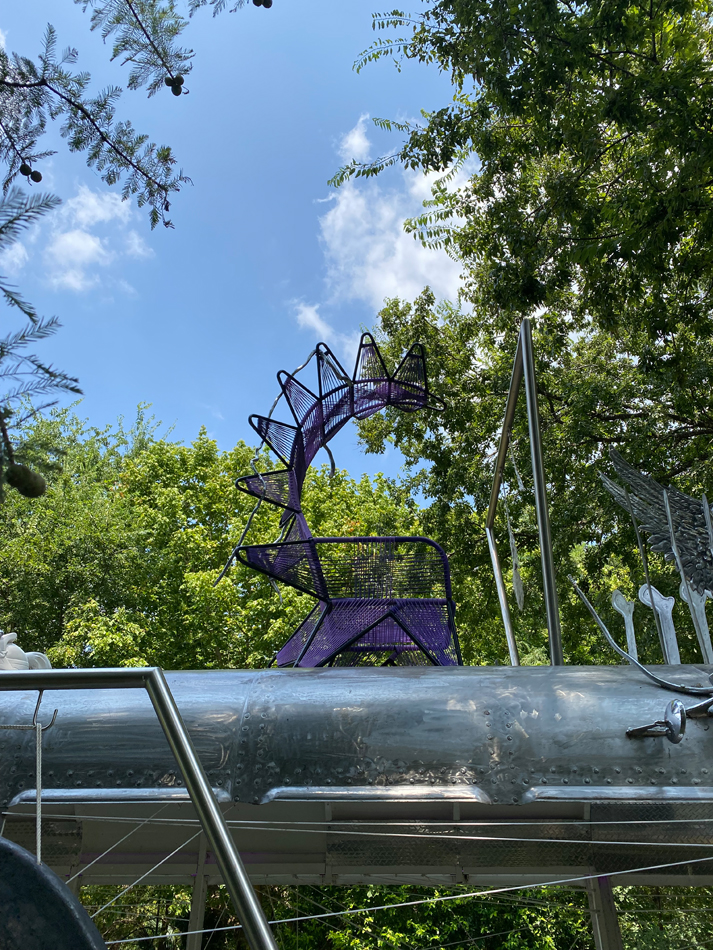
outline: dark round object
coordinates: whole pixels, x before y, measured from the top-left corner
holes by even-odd
[[[170,88],[174,96],[180,96],[182,93],[182,87],[179,85],[174,85]]]
[[[5,473],[5,479],[7,483],[25,497],[32,498],[39,497],[45,493],[47,486],[45,479],[39,474],[33,471],[23,464],[12,463],[7,466]]]
[[[164,80],[164,82],[167,87],[171,87],[173,85],[174,81],[172,77],[170,76],[166,76]]]
[[[259,7],[263,5],[263,0],[253,0],[254,5]]]
[[[263,7],[268,8],[272,7],[273,3],[273,0],[262,0],[262,3]]]
[[[175,78],[173,82],[173,85],[183,86],[184,82],[184,78],[183,76],[179,74]]]
[[[42,174],[37,170],[32,170],[30,176],[31,180],[36,183],[40,183],[42,180]]]
[[[44,864],[38,866],[34,855],[5,838],[0,838],[0,946],[5,950],[107,950],[106,945],[96,927],[79,901],[60,878]]]
[[[27,177],[31,174],[32,170],[30,165],[25,162],[23,162],[20,166],[19,170],[21,174]]]

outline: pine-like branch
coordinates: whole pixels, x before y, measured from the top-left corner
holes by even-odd
[[[18,174],[22,160],[31,163],[43,155],[37,152],[37,142],[46,130],[48,120],[61,119],[61,133],[67,140],[71,151],[86,151],[88,164],[100,171],[102,179],[111,185],[123,181],[122,195],[125,199],[135,194],[139,206],[149,205],[152,228],[160,221],[168,227],[169,196],[190,179],[174,169],[175,161],[170,148],[150,142],[145,134],[137,133],[129,121],[116,121],[115,104],[122,91],[114,86],[93,97],[86,95],[90,79],[87,73],[72,73],[67,67],[76,60],[76,52],[68,49],[59,62],[55,56],[56,36],[54,29],[48,25],[43,52],[37,64],[27,58],[0,52],[0,114],[4,126],[0,130],[0,159],[8,168],[3,184],[5,192]]]
[[[74,0],[85,10],[91,7],[91,30],[100,30],[103,40],[113,38],[112,59],[121,59],[122,64],[132,64],[128,85],[129,89],[137,89],[146,85],[150,97],[160,90],[167,78],[173,80],[180,76],[186,76],[192,68],[193,51],[176,45],[176,41],[187,25],[187,21],[177,13],[173,0]]]

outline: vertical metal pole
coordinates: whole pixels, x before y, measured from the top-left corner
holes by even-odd
[[[200,840],[199,855],[192,894],[188,933],[186,940],[185,950],[201,950],[203,942],[203,934],[193,932],[203,930],[207,889],[207,877],[205,873],[206,841],[205,835],[202,835]]]
[[[595,946],[596,950],[623,950],[623,944],[610,879],[606,877],[592,878],[587,883],[587,892],[592,923]]]
[[[546,484],[542,452],[531,326],[529,319],[524,319],[521,328],[525,387],[536,510],[540,543],[544,593],[549,639],[551,665],[564,665],[558,598],[556,587],[546,488]]]
[[[42,725],[38,720],[35,726],[36,748],[36,855],[36,862],[41,865],[41,839],[42,835],[41,816],[42,769]]]
[[[519,658],[511,616],[508,605],[502,569],[493,531],[500,489],[517,402],[523,375],[522,342],[520,334],[517,345],[496,463],[494,477],[486,520],[486,532],[503,623],[505,630],[511,664],[519,667]]]
[[[159,668],[153,668],[146,680],[146,688],[180,769],[192,800],[243,928],[248,943],[252,950],[278,950],[277,946],[258,899],[252,886],[196,752],[162,672]]]
[[[509,609],[503,575],[493,531],[491,527],[486,527],[486,532],[496,585],[499,602],[506,635],[511,664],[516,667],[520,665],[519,657],[511,615]]]

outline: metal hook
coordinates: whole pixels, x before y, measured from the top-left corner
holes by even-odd
[[[40,690],[32,722],[33,727],[37,727],[37,720],[44,690]],[[53,726],[56,720],[58,713],[58,709],[55,709],[51,720],[48,725],[42,726],[42,731],[43,733]]]

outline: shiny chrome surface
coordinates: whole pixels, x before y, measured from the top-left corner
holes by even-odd
[[[531,324],[529,318],[524,318],[521,325],[513,366],[486,521],[486,533],[511,660],[515,666],[517,653],[511,619],[505,593],[502,571],[493,530],[500,489],[520,388],[524,379],[536,511],[542,563],[544,596],[549,637],[550,663],[556,666],[563,665],[560,618],[553,557],[545,474],[542,450]]]
[[[169,673],[166,677],[211,785],[221,793],[221,807],[253,882],[342,882],[418,879],[424,882],[548,880],[591,868],[605,875],[667,863],[672,867],[636,873],[631,882],[713,882],[713,861],[688,864],[687,858],[713,856],[713,733],[710,716],[689,720],[682,741],[674,745],[663,736],[627,739],[627,728],[660,719],[671,696],[630,665],[595,667],[538,667],[284,670]],[[128,831],[126,822],[152,819],[145,828],[87,871],[84,883],[123,882],[146,871],[176,848],[179,852],[151,876],[152,882],[190,882],[196,871],[198,842],[180,847],[195,831],[193,806],[170,798],[185,793],[180,774],[147,696],[139,691],[53,692],[58,717],[44,744],[47,858],[61,875],[87,865]],[[34,802],[34,748],[30,734],[0,732],[0,793],[7,816],[6,835],[25,842]],[[0,693],[0,722],[17,722],[32,715],[36,693]],[[691,684],[705,684],[709,670],[681,666],[661,673]],[[220,880],[211,844],[206,862],[213,880]]]
[[[255,950],[278,950],[260,904],[251,885],[232,836],[227,827],[218,803],[213,795],[202,764],[161,669],[155,667],[142,669],[52,670],[2,671],[0,678],[0,692],[39,689],[41,700],[43,690],[69,690],[73,687],[96,692],[107,686],[116,690],[144,688],[149,699],[166,743],[182,774],[193,806],[216,858],[222,877],[242,925],[249,946]],[[39,787],[36,791],[37,820],[39,825]],[[50,724],[55,725],[59,709]],[[40,847],[38,839],[37,848],[38,861]]]

